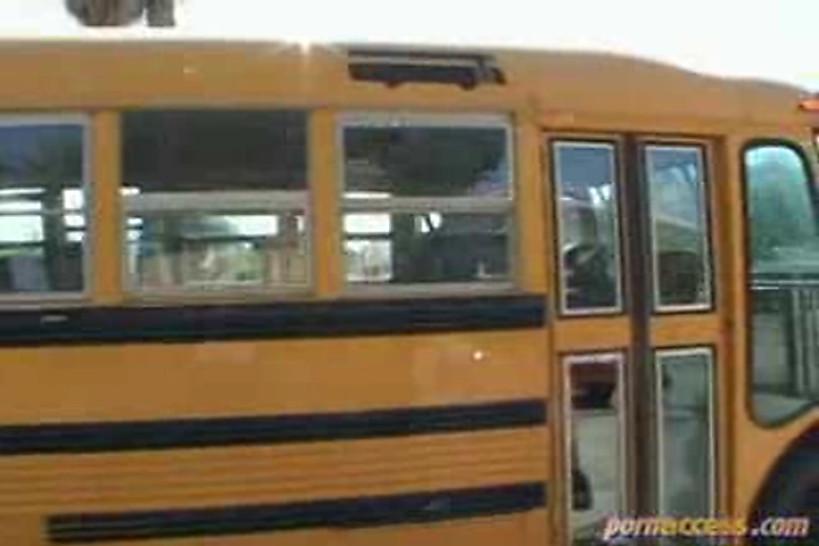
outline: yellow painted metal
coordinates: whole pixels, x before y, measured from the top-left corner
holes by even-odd
[[[698,134],[706,127],[766,125],[792,126],[806,124],[808,114],[797,107],[804,92],[785,85],[724,80],[691,73],[661,64],[610,55],[503,50],[494,52],[510,83],[503,86],[486,85],[470,91],[448,86],[407,84],[385,92],[384,85],[355,83],[346,76],[346,58],[343,48],[316,45],[305,54],[295,45],[272,43],[101,43],[63,42],[35,43],[5,42],[0,45],[0,65],[14,75],[0,90],[0,104],[9,109],[93,109],[156,105],[292,105],[376,109],[404,108],[466,111],[503,109],[530,112],[550,127],[604,125],[615,132],[643,126],[658,132],[671,125],[675,132]]]
[[[773,132],[760,133],[740,127],[725,139],[726,156],[737,159],[726,166],[732,183],[725,185],[722,203],[726,242],[721,262],[726,273],[723,277],[732,281],[723,283],[730,311],[725,320],[725,328],[721,331],[726,355],[724,382],[718,392],[725,405],[720,409],[729,414],[728,435],[723,441],[728,448],[726,455],[726,478],[730,483],[729,507],[736,516],[748,514],[761,487],[778,458],[784,454],[791,443],[819,421],[815,410],[780,427],[761,427],[751,418],[747,387],[750,380],[747,363],[749,356],[747,351],[748,333],[744,320],[750,304],[744,281],[746,273],[744,242],[745,219],[742,207],[742,184],[739,159],[745,143],[754,138],[780,138],[796,142],[805,142],[810,137],[807,128],[790,127]]]
[[[545,240],[543,205],[545,201],[543,184],[539,183],[542,171],[540,148],[541,134],[539,128],[527,117],[520,116],[517,121],[515,135],[518,163],[516,182],[517,253],[518,281],[521,289],[533,293],[545,293],[549,292],[548,277],[546,273],[547,261],[543,258],[549,246]]]
[[[343,258],[339,196],[340,188],[339,184],[340,162],[338,146],[338,131],[335,112],[330,109],[321,109],[312,112],[309,124],[309,185],[312,197],[312,207],[310,213],[312,224],[312,249],[313,263],[311,270],[316,297],[329,298],[338,297],[343,289]]]
[[[509,332],[466,333],[263,341],[216,342],[192,344],[148,344],[5,349],[1,350],[0,423],[107,421],[165,419],[181,417],[335,412],[413,406],[428,406],[528,398],[544,396],[548,387],[546,359],[548,345],[540,329]]]
[[[159,510],[174,506],[201,507],[232,505],[240,500],[242,504],[295,503],[315,499],[400,494],[409,491],[429,491],[543,481],[547,479],[542,454],[548,452],[546,432],[542,427],[525,429],[408,437],[396,439],[370,439],[345,442],[342,450],[334,442],[315,442],[277,446],[183,450],[167,452],[131,452],[77,456],[73,455],[0,460],[0,512],[43,513]]]
[[[103,306],[121,303],[123,299],[123,284],[120,246],[123,229],[120,198],[121,158],[120,117],[117,112],[107,111],[92,114],[89,157],[91,161],[91,185],[93,196],[91,200],[91,216],[92,256],[91,267],[92,299]]]
[[[340,235],[338,116],[347,110],[385,110],[451,113],[502,112],[513,119],[515,141],[518,289],[547,296],[551,317],[546,330],[336,339],[0,349],[0,423],[75,422],[260,414],[314,413],[539,397],[549,401],[550,426],[525,430],[324,444],[142,454],[13,458],[0,461],[0,544],[44,544],[42,516],[77,502],[94,509],[243,502],[409,491],[422,486],[490,485],[510,480],[548,480],[549,508],[523,514],[459,522],[353,531],[317,531],[174,541],[175,545],[432,545],[563,544],[566,494],[562,380],[557,360],[562,354],[628,347],[632,330],[627,317],[555,319],[556,254],[549,153],[543,153],[543,136],[639,134],[707,143],[713,162],[712,204],[718,311],[701,315],[660,317],[652,321],[651,342],[658,346],[711,343],[718,351],[720,506],[725,513],[746,514],[767,472],[791,440],[817,420],[815,412],[780,428],[762,429],[752,422],[747,411],[744,318],[748,303],[744,283],[744,220],[741,200],[740,148],[751,137],[781,137],[809,143],[809,115],[797,108],[801,91],[787,86],[712,78],[645,61],[593,54],[496,51],[509,84],[465,90],[450,86],[408,84],[392,89],[348,80],[342,49],[316,46],[307,54],[284,44],[96,43],[0,43],[0,68],[9,76],[0,87],[0,113],[79,111],[90,115],[94,255],[91,301],[94,305],[143,304],[127,297],[122,274],[120,112],[130,108],[185,107],[309,108],[312,290],[305,298],[343,298],[343,253]],[[349,470],[350,480],[333,476],[332,468]],[[253,494],[236,487],[236,483],[251,483]]]

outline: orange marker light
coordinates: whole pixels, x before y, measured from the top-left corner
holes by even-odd
[[[801,108],[809,112],[814,112],[819,113],[819,96],[817,96],[812,98],[806,99],[801,102]]]

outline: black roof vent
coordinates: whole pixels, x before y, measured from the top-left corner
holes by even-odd
[[[475,53],[436,52],[368,49],[349,49],[348,54],[348,70],[351,78],[356,81],[379,82],[391,87],[395,87],[405,83],[432,83],[456,85],[464,89],[472,89],[485,84],[503,85],[507,81],[493,56]]]

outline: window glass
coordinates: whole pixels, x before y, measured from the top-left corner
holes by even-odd
[[[819,240],[817,236],[817,221],[808,173],[802,157],[792,148],[775,144],[752,147],[745,154],[747,224],[749,232],[749,279],[751,299],[752,329],[751,335],[753,404],[755,415],[760,421],[772,423],[788,418],[819,401]]]
[[[618,205],[615,145],[607,143],[573,142],[564,141],[553,143],[553,160],[555,164],[559,224],[562,308],[564,312],[604,312],[619,309],[621,305],[620,286],[620,252],[618,232]]]
[[[294,111],[155,110],[124,113],[124,163],[123,184],[141,193],[156,192],[177,192],[303,190],[307,188],[306,165],[306,113]]]
[[[307,284],[308,272],[306,209],[307,198],[306,115],[299,111],[131,111],[124,115],[124,150],[123,197],[127,214],[125,230],[128,250],[128,269],[133,287],[139,288],[219,290],[246,287],[297,287]]]
[[[442,213],[433,210],[427,213],[356,213],[344,215],[347,281],[361,283],[452,283],[505,280],[509,279],[508,234],[509,230],[507,216],[499,214]]]
[[[203,288],[231,286],[300,285],[305,280],[307,258],[304,246],[304,216],[298,211],[271,214],[260,211],[256,213],[205,214],[199,213],[152,213],[129,217],[129,268],[140,286],[171,287],[178,285]]]
[[[22,121],[17,123],[0,121],[0,295],[40,294],[50,292],[81,292],[84,287],[84,262],[86,239],[86,215],[84,193],[84,125],[76,123]]]
[[[707,205],[703,151],[700,147],[652,145],[645,148],[645,165],[650,203],[655,310],[683,310],[709,307],[712,299],[710,279],[709,232],[707,221]]]
[[[660,446],[660,505],[662,515],[682,517],[703,517],[711,515],[713,509],[714,485],[713,401],[712,374],[712,356],[709,349],[661,351],[657,352],[658,402],[658,419]]]
[[[564,358],[564,368],[567,379],[567,392],[571,393],[571,400],[568,412],[570,417],[568,462],[570,490],[569,494],[571,530],[574,544],[582,545],[596,541],[602,532],[606,521],[611,515],[623,513],[625,506],[625,445],[624,422],[625,410],[623,400],[622,377],[623,355],[618,353],[606,354],[575,355]]]
[[[365,126],[349,126],[344,129],[345,163],[345,198],[403,197],[510,196],[511,190],[506,127],[432,127],[404,125],[382,127],[375,123]]]
[[[428,285],[439,283],[509,283],[513,276],[510,256],[511,238],[512,191],[508,129],[503,119],[483,125],[468,124],[458,125],[458,120],[410,118],[394,119],[375,116],[367,119],[347,119],[343,128],[344,166],[343,220],[347,283],[355,285]]]

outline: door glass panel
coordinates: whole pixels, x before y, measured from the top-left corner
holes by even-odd
[[[613,143],[595,142],[559,141],[553,143],[553,160],[555,164],[558,226],[560,246],[561,310],[568,314],[584,314],[615,311],[621,309],[620,276],[620,251],[618,229],[616,147]]]
[[[645,147],[644,156],[647,184],[650,202],[654,305],[655,310],[666,311],[680,311],[710,307],[712,296],[711,292],[704,163],[702,148],[695,146],[650,145]]]
[[[747,218],[749,233],[749,284],[751,299],[751,335],[753,407],[756,418],[764,423],[774,423],[795,415],[819,401],[819,247],[816,218],[806,164],[795,149],[782,145],[761,145],[749,149],[745,155]]]
[[[713,418],[712,357],[709,348],[658,351],[656,356],[657,368],[658,395],[659,481],[660,512],[664,515],[686,517],[703,517],[711,514],[713,505],[713,465],[714,459]]]
[[[567,433],[569,482],[571,486],[569,494],[571,533],[576,544],[582,544],[600,534],[606,519],[613,514],[621,513],[625,505],[624,440],[624,410],[622,382],[623,355],[618,353],[575,355],[564,358],[564,367],[570,401],[568,412],[571,421]]]

